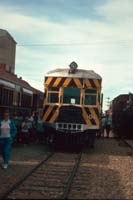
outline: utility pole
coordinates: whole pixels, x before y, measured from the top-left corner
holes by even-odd
[[[110,102],[110,97],[105,98],[108,100],[106,102],[108,103],[106,104],[108,109],[110,108],[111,100]]]

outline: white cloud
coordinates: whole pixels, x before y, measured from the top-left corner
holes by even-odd
[[[131,0],[110,0],[108,1],[104,4],[99,7],[98,7],[97,11],[103,16],[107,17],[106,18],[114,20],[115,19],[117,23],[117,21],[118,19],[121,23],[124,19],[125,22],[128,18],[129,19],[133,17],[132,6],[133,8],[133,1]]]
[[[9,31],[17,42],[19,44],[27,43],[34,44],[38,43],[42,44],[53,43],[59,43],[72,44],[67,46],[47,46],[39,47],[35,46],[31,47],[26,46],[22,47],[18,46],[16,54],[16,73],[26,79],[35,87],[42,89],[42,85],[45,73],[50,70],[57,67],[67,67],[71,61],[76,61],[80,68],[90,69],[100,74],[103,78],[103,89],[106,93],[106,96],[110,95],[111,98],[119,92],[126,91],[130,88],[132,79],[131,78],[131,74],[133,74],[133,44],[133,28],[130,23],[133,19],[133,14],[132,10],[133,4],[132,0],[111,0],[94,10],[103,17],[102,21],[98,18],[93,21],[89,19],[79,20],[74,20],[72,19],[64,23],[60,23],[49,21],[47,17],[40,17],[26,16],[17,8],[0,7],[0,27]],[[76,44],[80,43],[83,45],[71,45],[77,43]],[[128,82],[130,79],[130,85]]]

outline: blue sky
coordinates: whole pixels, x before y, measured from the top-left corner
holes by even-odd
[[[133,72],[133,12],[133,0],[49,0],[34,0],[30,1],[24,0],[6,0],[0,3],[0,28],[5,29],[11,34],[17,43],[16,54],[16,67],[15,72],[18,76],[22,76],[26,80],[33,86],[43,91],[43,83],[46,72],[55,68],[62,68],[67,67],[73,61],[77,62],[79,68],[84,69],[93,70],[101,75],[103,80],[102,85],[102,91],[104,95],[104,109],[107,109],[107,96],[111,100],[118,95],[124,93],[133,92],[133,80],[132,76]]]

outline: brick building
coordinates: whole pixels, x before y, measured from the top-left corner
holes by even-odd
[[[15,62],[16,48],[16,44],[17,44],[15,40],[13,38],[6,30],[0,29],[0,63],[6,65],[6,71],[7,71],[14,74],[15,70]]]

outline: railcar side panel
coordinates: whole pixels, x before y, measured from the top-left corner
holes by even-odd
[[[133,94],[129,93],[131,94],[122,94],[113,99],[112,104],[112,122],[113,130],[116,136],[121,137],[123,137],[129,139],[133,139],[133,106]]]

